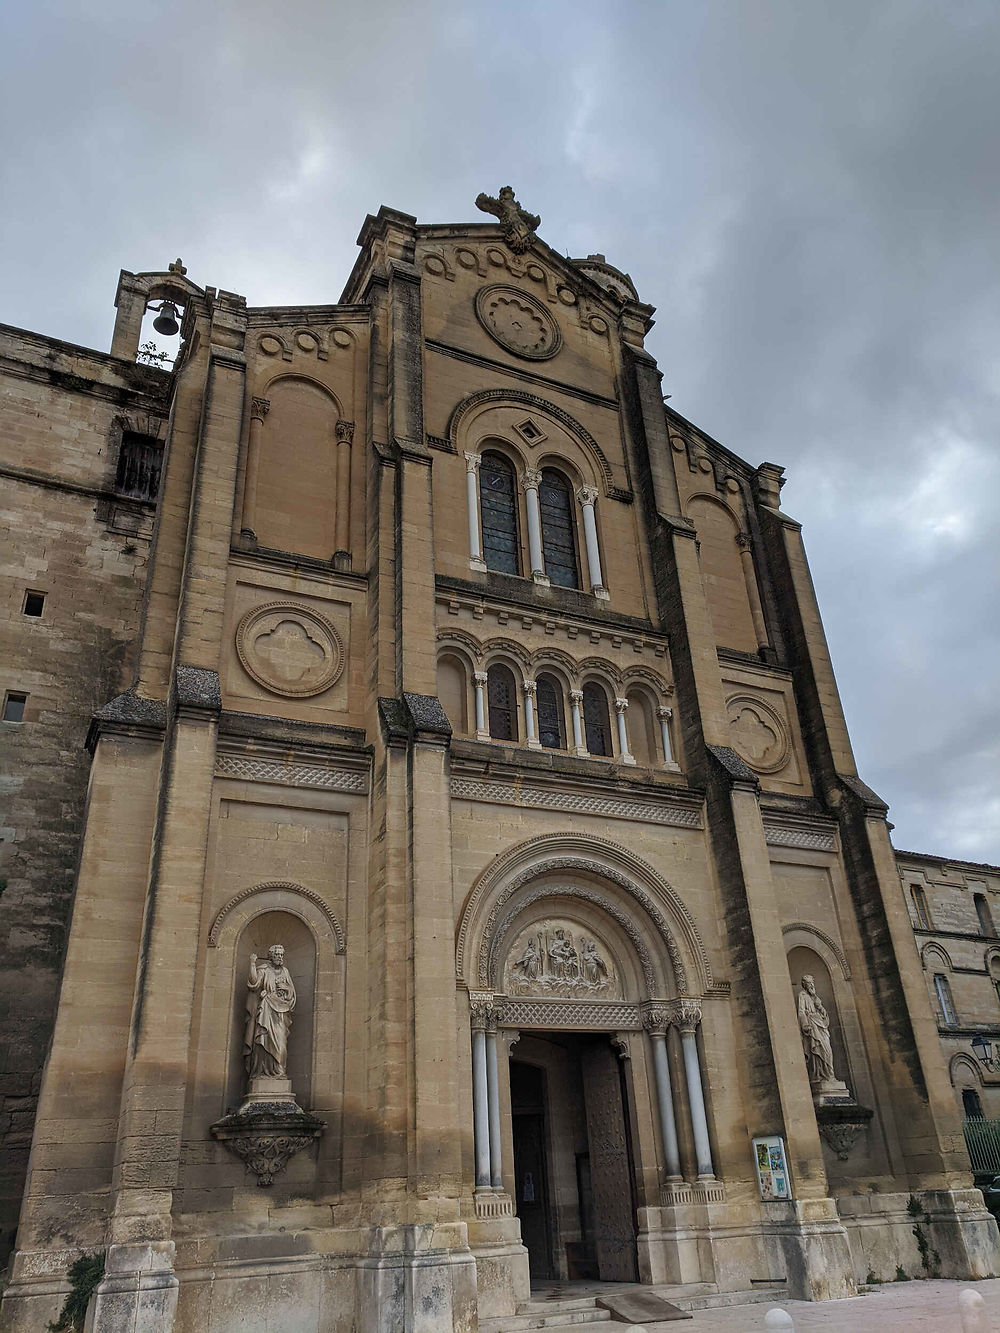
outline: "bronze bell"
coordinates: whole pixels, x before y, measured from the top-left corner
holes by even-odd
[[[159,308],[159,313],[153,323],[153,327],[156,332],[165,336],[172,336],[176,334],[179,328],[177,307],[171,301],[163,300]]]

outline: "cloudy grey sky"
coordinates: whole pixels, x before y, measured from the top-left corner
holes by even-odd
[[[359,224],[383,202],[431,221],[477,220],[475,194],[510,181],[551,245],[577,255],[600,251],[631,274],[659,320],[649,339],[677,408],[747,459],[786,465],[785,509],[802,520],[861,773],[892,806],[896,846],[1000,863],[1000,617],[997,604],[1000,489],[1000,4],[995,0],[588,0],[497,3],[399,0],[38,1],[5,7],[0,24],[4,145],[0,160],[0,320],[106,349],[118,268],[155,269],[181,253],[195,281],[242,292],[252,304],[335,301],[353,262]]]

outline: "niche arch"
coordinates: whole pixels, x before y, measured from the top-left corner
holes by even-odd
[[[645,974],[646,984],[667,986],[672,993],[699,995],[716,988],[711,965],[693,917],[670,884],[631,851],[609,840],[566,833],[532,838],[498,857],[480,876],[466,900],[456,936],[456,971],[458,980],[471,989],[489,989],[496,968],[497,938],[502,936],[508,914],[531,895],[558,897],[573,893],[608,912],[626,933],[634,927],[648,952],[653,975]]]
[[[338,918],[318,891],[291,881],[268,881],[247,887],[232,897],[217,913],[210,926],[206,953],[202,1050],[224,1052],[222,1077],[211,1081],[217,1086],[219,1114],[225,1114],[242,1095],[245,1075],[242,1070],[243,1025],[249,953],[255,951],[262,957],[271,943],[282,943],[288,952],[288,936],[300,956],[311,951],[311,980],[304,996],[296,979],[297,998],[289,1049],[289,1067],[295,1092],[304,1108],[338,1113],[343,1093],[345,974],[343,958],[347,943]],[[321,1152],[333,1151],[334,1136]],[[291,962],[285,958],[295,980],[296,974]],[[301,1097],[295,1079],[304,1084]]]
[[[262,393],[269,406],[260,429],[257,463],[253,529],[260,546],[330,560],[337,548],[337,509],[349,504],[349,496],[338,495],[337,477],[338,459],[337,422],[343,418],[342,404],[332,390],[315,378],[298,372],[273,376]]]
[[[944,970],[949,973],[953,970],[951,958],[943,946],[935,942],[928,942],[921,950],[920,954],[922,965],[925,971]]]
[[[730,507],[715,496],[699,492],[688,498],[685,513],[695,526],[698,542],[700,568],[717,644],[738,650],[757,653],[758,645],[750,595],[738,541],[742,534],[740,520]]]
[[[974,1058],[960,1052],[953,1055],[949,1063],[949,1075],[952,1086],[959,1090],[965,1087],[970,1087],[979,1090],[983,1085],[981,1073]]]

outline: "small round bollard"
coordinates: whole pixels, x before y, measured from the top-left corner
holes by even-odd
[[[771,1333],[775,1333],[779,1330],[783,1330],[787,1333],[794,1333],[794,1322],[790,1314],[775,1306],[766,1313],[764,1323],[765,1327]]]
[[[971,1289],[966,1289],[959,1294],[958,1302],[962,1327],[962,1333],[990,1333],[986,1313],[984,1299],[980,1293]]]

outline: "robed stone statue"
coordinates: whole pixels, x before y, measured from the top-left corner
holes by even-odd
[[[261,963],[256,954],[251,954],[248,979],[247,1017],[244,1041],[244,1059],[249,1077],[287,1078],[287,1045],[292,1013],[296,1002],[296,990],[290,974],[283,961],[284,949],[279,943],[269,947],[267,959]]]
[[[814,1087],[836,1081],[830,1035],[830,1021],[828,1013],[816,990],[813,976],[808,974],[801,977],[798,1001],[798,1018],[809,1072],[810,1082]]]

